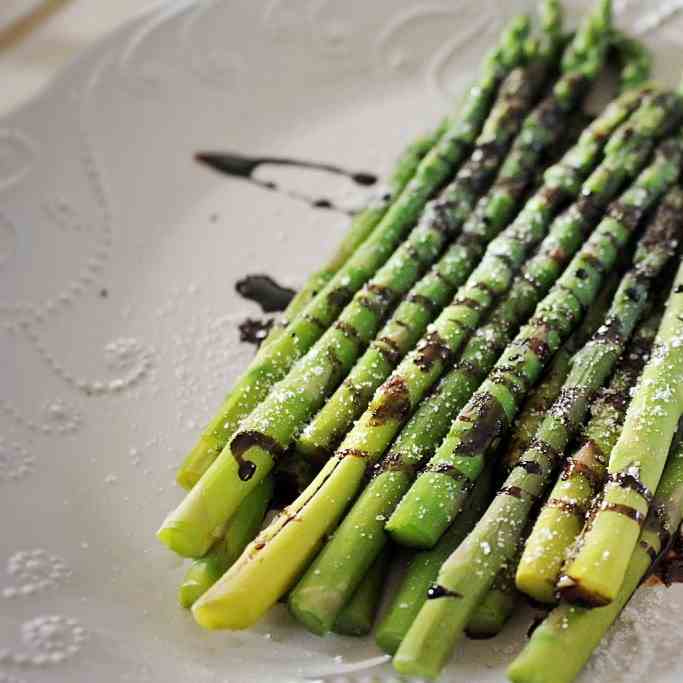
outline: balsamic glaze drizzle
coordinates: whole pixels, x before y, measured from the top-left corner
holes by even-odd
[[[302,201],[317,209],[332,210],[347,214],[352,213],[345,208],[337,206],[333,200],[323,197],[316,198],[288,189],[282,188],[275,182],[262,180],[254,177],[255,171],[262,165],[290,166],[324,171],[332,174],[345,176],[358,185],[367,187],[375,184],[378,179],[376,175],[368,172],[356,172],[347,170],[335,165],[321,162],[283,157],[274,157],[270,156],[254,157],[236,153],[218,152],[198,152],[195,156],[196,161],[208,166],[214,170],[229,176],[243,179],[267,190],[279,192],[297,200]]]

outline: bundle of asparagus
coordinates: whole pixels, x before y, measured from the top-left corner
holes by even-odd
[[[178,472],[177,480],[190,491],[157,532],[162,543],[193,561],[178,592],[180,601],[205,628],[248,628],[286,594],[290,613],[312,632],[360,636],[371,632],[394,557],[413,555],[403,581],[378,626],[375,637],[400,673],[437,677],[461,634],[487,638],[499,632],[524,595],[557,606],[509,671],[512,681],[572,681],[652,563],[665,551],[683,515],[683,444],[667,455],[683,405],[683,387],[674,379],[681,366],[683,266],[674,283],[665,314],[653,292],[664,281],[683,229],[683,190],[679,185],[683,155],[683,93],[648,84],[650,53],[612,25],[612,2],[601,0],[569,40],[563,31],[560,1],[542,0],[538,35],[525,16],[512,21],[459,109],[402,154],[386,193],[357,216],[337,252],[297,295]],[[621,72],[619,96],[591,121],[581,112],[583,99],[614,53]],[[562,472],[543,508],[538,505],[562,464]],[[284,506],[271,523],[259,532],[268,509]],[[579,432],[581,443],[565,458],[565,449]],[[576,648],[572,656],[551,664],[566,647]]]
[[[683,331],[683,265],[678,272],[664,317],[654,344],[654,352],[644,371],[631,403],[619,438],[609,457],[609,470],[619,463],[620,451],[648,439],[657,446],[656,451],[645,450],[640,452],[647,456],[660,457],[663,463],[655,493],[650,501],[650,511],[643,523],[625,569],[623,578],[616,587],[613,598],[606,606],[590,608],[562,602],[535,631],[527,647],[511,666],[508,673],[513,683],[571,683],[577,675],[638,586],[664,556],[677,534],[683,518],[683,442],[680,438],[669,448],[673,434],[667,429],[654,431],[650,417],[659,423],[667,418],[656,410],[654,415],[646,411],[661,404],[652,400],[666,382],[673,384],[670,372],[675,364],[680,362],[680,342]],[[668,413],[677,412],[679,419],[683,408],[679,392],[664,403],[676,406],[662,411]],[[603,514],[610,509],[604,504],[609,493],[609,483],[600,500],[597,514]],[[594,519],[585,531],[588,536],[594,528]],[[571,584],[571,590],[566,593],[573,598],[575,585]],[[615,515],[621,515],[620,508],[613,508]],[[595,567],[598,573],[603,567]],[[656,467],[654,461],[647,462]]]

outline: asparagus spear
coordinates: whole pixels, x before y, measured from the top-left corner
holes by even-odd
[[[580,425],[589,403],[591,393],[600,387],[612,369],[645,306],[654,281],[675,251],[675,239],[683,221],[672,221],[672,206],[668,205],[671,195],[667,195],[662,207],[639,243],[634,260],[635,266],[623,279],[607,317],[607,322],[575,357],[571,371],[560,396],[543,422],[531,447],[516,466],[471,534],[441,568],[435,590],[442,599],[433,601],[421,610],[396,655],[394,664],[399,673],[434,677],[441,669],[476,608],[491,586],[498,572],[513,561],[534,504],[542,494],[568,442]],[[591,278],[587,271],[585,277],[578,272],[586,267],[586,260],[577,259],[569,271],[579,275],[574,287],[564,293],[565,298],[580,296],[581,283]],[[618,244],[598,248],[597,239],[594,243],[594,256],[599,259],[598,272],[614,258]],[[622,213],[621,222],[611,218],[610,232],[614,235],[621,231],[629,232],[636,226]],[[675,166],[668,174],[668,185],[676,179],[683,149],[683,136],[681,136]],[[623,212],[628,203],[623,196],[619,210]],[[552,313],[547,309],[547,322]],[[662,183],[655,195],[661,193]]]
[[[578,675],[616,618],[653,566],[653,562],[665,554],[670,541],[679,528],[683,517],[683,448],[679,442],[669,457],[667,465],[656,492],[652,507],[626,569],[624,582],[613,601],[607,606],[594,609],[588,609],[564,603],[557,607],[534,632],[529,643],[508,669],[508,677],[514,683],[571,683]]]
[[[566,338],[576,321],[583,313],[581,306],[591,302],[563,296],[566,289],[577,289],[580,296],[585,289],[596,294],[602,283],[602,276],[591,263],[594,249],[602,250],[602,243],[614,222],[608,218],[599,228],[577,258],[579,263],[586,261],[586,267],[580,266],[578,279],[572,267],[560,279],[529,325],[522,329],[517,338],[506,350],[487,379],[456,418],[448,435],[422,474],[403,499],[388,522],[387,529],[399,544],[426,547],[433,545],[458,512],[466,495],[470,480],[476,479],[482,467],[485,452],[513,419],[526,392],[534,384],[547,361]],[[622,199],[634,216],[638,216],[654,202],[670,180],[672,164],[668,157],[677,158],[677,140],[662,146],[654,164]],[[567,223],[585,223],[586,205],[581,202],[568,210],[566,217]],[[561,308],[565,319],[557,320],[557,331],[545,319],[546,309]],[[535,280],[545,281],[547,273],[539,269],[527,282],[532,290]],[[629,231],[623,231],[615,240],[625,242]],[[610,253],[609,268],[613,268],[617,255]],[[619,219],[620,202],[612,211]],[[558,244],[558,253],[563,254],[564,244]],[[645,199],[644,206],[639,205],[641,197]],[[588,196],[589,206],[595,196]],[[572,307],[578,310],[572,316]],[[584,272],[588,275],[580,282]]]
[[[346,438],[336,456],[326,464],[307,490],[248,547],[242,557],[214,588],[195,604],[194,613],[198,622],[211,628],[223,627],[242,628],[251,624],[287,590],[318,548],[324,537],[334,526],[362,483],[367,466],[373,464],[386,446],[386,437],[392,437],[390,430],[381,428],[392,418],[389,429],[401,421],[396,409],[402,410],[405,403],[389,401],[389,391],[379,397],[386,401],[392,412],[381,414],[368,411]],[[634,132],[653,127],[655,131],[661,130],[667,118],[675,119],[674,112],[680,103],[677,97],[656,98],[641,116],[635,116],[631,133],[627,135],[622,152],[631,162],[611,160],[600,173],[598,187],[613,183],[620,184],[620,179],[632,172],[633,155],[648,155],[649,145]],[[437,352],[423,344],[419,349],[411,378],[418,390],[427,389],[421,378],[431,371],[428,363],[443,363]],[[662,172],[667,163],[665,146],[652,173]],[[520,249],[509,239],[504,243],[506,256]],[[468,305],[463,304],[458,311],[472,318],[474,314]],[[472,301],[485,295],[472,287]],[[456,329],[451,320],[451,333],[461,331],[462,325]],[[507,266],[499,264],[494,273],[505,270]],[[247,593],[250,597],[248,604],[244,604]],[[391,378],[383,387],[391,386]],[[289,524],[295,518],[297,524]],[[403,396],[394,394],[395,399]]]
[[[466,628],[466,635],[473,639],[485,639],[494,637],[500,633],[518,604],[520,596],[515,585],[515,573],[521,551],[521,543],[519,550],[514,559],[501,568],[495,578],[491,587],[474,610]]]
[[[586,344],[603,321],[619,282],[619,278],[615,272],[601,290],[595,303],[589,310],[581,325],[562,347],[556,352],[549,367],[524,404],[515,422],[514,429],[508,444],[500,459],[501,470],[507,476],[522,455],[529,447],[544,417],[559,395],[571,367],[571,360],[575,353]]]
[[[662,323],[654,345],[655,350],[643,373],[642,379],[629,407],[622,432],[610,456],[607,482],[600,506],[581,542],[578,552],[565,571],[559,585],[562,597],[573,602],[580,601],[593,606],[608,604],[616,598],[624,579],[630,556],[637,542],[641,524],[650,507],[651,493],[658,485],[677,423],[683,409],[683,388],[679,379],[683,370],[683,354],[681,350],[683,327],[683,265],[677,275]]]
[[[179,589],[178,599],[181,606],[189,608],[217,581],[242,553],[244,549],[255,537],[261,526],[273,494],[274,482],[272,476],[266,478],[250,493],[226,527],[225,536],[217,540],[205,556],[194,561],[188,570]]]
[[[426,600],[429,587],[434,583],[441,565],[460,544],[474,526],[490,501],[492,492],[492,478],[489,473],[481,476],[472,494],[469,506],[444,535],[435,548],[417,553],[412,559],[399,589],[377,628],[376,643],[386,652],[393,655],[398,648],[418,612]]]
[[[389,564],[390,556],[389,550],[385,549],[378,557],[349,601],[340,611],[334,625],[334,631],[342,635],[361,636],[367,635],[371,631],[379,605],[386,580],[386,575]]]
[[[340,607],[349,597],[387,540],[383,524],[413,480],[417,467],[432,455],[436,447],[446,434],[453,414],[457,414],[493,365],[499,352],[503,350],[511,333],[532,310],[543,292],[527,283],[527,278],[541,271],[547,274],[548,288],[558,275],[562,264],[556,261],[557,245],[561,244],[568,258],[578,249],[583,238],[581,225],[571,226],[573,239],[565,237],[566,222],[558,219],[552,226],[537,256],[532,259],[511,290],[511,294],[500,302],[488,323],[478,330],[468,343],[456,368],[444,377],[434,393],[423,401],[395,442],[375,477],[342,522],[339,528],[291,594],[290,607],[295,614],[317,632],[329,630]],[[552,219],[552,207],[581,191],[581,182],[598,161],[605,141],[628,114],[639,98],[622,97],[609,107],[584,134],[578,146],[568,154],[563,162],[548,173],[548,183],[522,212],[504,237],[510,238],[529,225],[537,225],[540,232]],[[640,150],[643,131],[635,119],[618,132],[619,137],[636,141],[636,149]],[[591,179],[583,189],[591,189],[596,199],[604,194],[604,203],[612,194]],[[593,179],[616,178],[619,172],[599,172]],[[322,601],[318,599],[319,594],[336,597]],[[650,111],[650,104],[643,104],[642,114]],[[546,206],[546,197],[552,198],[551,207]],[[595,194],[599,186],[603,192]],[[498,251],[505,252],[504,245]]]
[[[308,352],[243,421],[227,446],[179,508],[168,517],[157,536],[178,554],[193,556],[204,552],[212,534],[211,524],[219,526],[225,523],[244,497],[271,469],[277,456],[288,447],[297,433],[342,379],[374,336],[398,297],[404,295],[434,261],[462,224],[464,218],[490,182],[550,70],[556,52],[540,51],[528,66],[514,71],[508,79],[480,137],[475,152],[437,202],[428,210],[412,233],[343,311],[336,323],[323,334]],[[486,233],[489,226],[476,226],[484,229],[467,231],[458,242],[455,257],[449,261],[451,274],[458,284],[468,275],[492,235]],[[432,302],[425,295],[415,301],[414,316],[420,309],[428,318]]]
[[[389,375],[404,355],[415,345],[438,312],[448,303],[469,272],[461,266],[466,254],[473,254],[467,260],[471,271],[482,254],[484,240],[472,245],[472,235],[483,235],[490,240],[509,223],[533,180],[543,154],[559,143],[571,112],[580,101],[588,86],[600,72],[611,34],[605,30],[595,36],[590,49],[578,58],[574,53],[575,44],[580,42],[581,32],[566,53],[573,58],[565,61],[563,75],[554,86],[550,95],[528,116],[492,188],[479,202],[464,226],[462,236],[446,253],[432,271],[417,284],[355,366],[345,380],[300,436],[297,447],[300,452],[318,461],[325,461],[354,421],[363,413],[377,388]],[[594,22],[588,22],[585,30],[592,29]],[[430,301],[426,308],[419,303]]]
[[[566,462],[561,475],[543,508],[528,539],[517,571],[516,582],[519,589],[539,602],[552,603],[556,602],[556,588],[561,569],[568,552],[581,530],[592,499],[601,491],[606,473],[607,459],[620,433],[630,398],[629,393],[642,371],[661,320],[661,315],[653,314],[642,323],[634,335],[609,384],[601,393],[591,408],[591,419],[586,428],[580,446]]]
[[[518,17],[505,29],[498,46],[485,60],[479,81],[470,90],[458,115],[452,117],[448,129],[419,165],[413,177],[369,236],[325,286],[287,326],[286,332],[260,352],[227,397],[215,417],[209,424],[179,471],[178,478],[187,486],[192,486],[204,473],[228,442],[240,421],[252,411],[269,392],[273,384],[284,377],[295,361],[302,356],[332,323],[351,298],[388,258],[418,218],[427,201],[459,167],[469,154],[481,130],[500,84],[514,69],[525,62],[529,29],[528,17]]]

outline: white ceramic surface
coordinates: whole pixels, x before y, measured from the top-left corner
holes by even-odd
[[[42,0],[4,0],[0,6],[0,31],[7,29],[15,22],[20,20],[28,15],[42,4]]]
[[[170,2],[147,12],[90,50],[33,102],[0,122],[0,682],[17,683],[76,681],[263,682],[393,680],[390,668],[370,640],[314,637],[295,627],[282,606],[254,631],[205,634],[174,602],[182,564],[157,544],[152,536],[163,516],[182,496],[173,483],[174,469],[252,351],[237,341],[236,320],[257,310],[236,296],[232,283],[244,273],[264,271],[293,286],[300,284],[344,231],[345,218],[204,170],[192,160],[195,150],[218,148],[313,158],[382,173],[405,141],[436,120],[463,87],[505,18],[531,2],[498,0],[255,0],[248,2]],[[604,683],[637,679],[645,672],[652,683],[680,682],[683,672],[681,627],[675,628],[680,591],[650,592],[639,596],[583,679]],[[682,68],[680,2],[621,1],[620,23],[642,34],[656,48],[658,76],[672,81]],[[503,666],[519,648],[531,615],[524,613],[495,642],[466,642],[443,681],[503,681]],[[293,189],[305,187],[347,202],[353,190],[343,179],[308,173],[282,176]]]

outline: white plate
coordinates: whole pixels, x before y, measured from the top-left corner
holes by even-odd
[[[182,496],[173,482],[174,469],[252,351],[237,341],[236,320],[257,309],[236,297],[232,283],[246,272],[265,271],[298,286],[344,231],[345,219],[256,187],[212,174],[192,161],[196,150],[216,148],[314,158],[358,169],[384,171],[404,142],[434,121],[463,87],[507,16],[530,3],[471,0],[346,0],[262,0],[250,2],[170,3],[144,14],[90,50],[34,102],[0,121],[0,573],[0,681],[225,681],[392,680],[390,669],[370,640],[319,639],[295,627],[281,606],[260,627],[245,633],[205,634],[174,603],[182,566],[153,539],[161,518]],[[621,622],[612,646],[600,655],[586,680],[617,681],[646,671],[651,682],[682,680],[680,627],[666,629],[677,617],[671,591],[652,608],[654,592],[638,599],[644,619]],[[657,49],[659,74],[667,79],[683,68],[681,23],[671,3],[621,2],[622,24],[641,31]],[[523,615],[495,642],[467,643],[443,680],[501,681],[504,664],[518,648],[529,617]],[[353,189],[341,178],[288,173],[285,182],[345,200]]]

